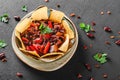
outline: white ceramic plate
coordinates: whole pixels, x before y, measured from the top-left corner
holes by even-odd
[[[74,24],[72,22],[69,18],[65,17],[69,22],[74,30],[75,32],[75,42],[70,50],[66,55],[59,59],[52,62],[44,62],[40,60],[36,60],[28,56],[27,56],[20,51],[17,46],[16,41],[16,37],[14,32],[16,31],[13,31],[12,38],[12,46],[15,53],[20,60],[29,66],[35,69],[42,71],[53,71],[58,69],[64,66],[72,57],[76,50],[78,43],[78,34]],[[22,20],[27,17],[29,17],[32,13],[33,11],[29,13],[24,17],[23,18]]]

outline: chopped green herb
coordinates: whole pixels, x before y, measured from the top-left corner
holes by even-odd
[[[80,27],[83,31],[84,30],[86,26],[85,23],[80,23]]]
[[[1,17],[0,15],[0,20],[1,22],[8,23],[9,19],[9,17],[7,13],[4,13]]]
[[[42,23],[39,27],[39,29],[41,32],[41,34],[44,34],[53,32],[52,29],[47,26],[44,26]]]
[[[28,10],[26,5],[22,6],[21,10],[22,8],[22,11],[28,12],[26,11]]]
[[[91,30],[91,26],[88,24],[86,24],[82,22],[82,23],[79,24],[81,30],[85,30],[83,31],[88,32]]]
[[[7,46],[7,44],[2,40],[0,40],[0,48],[3,48]]]
[[[91,29],[91,27],[88,23],[85,28],[85,32],[89,32]]]
[[[94,59],[102,64],[107,62],[107,54],[105,53],[97,53],[93,56],[94,58]]]

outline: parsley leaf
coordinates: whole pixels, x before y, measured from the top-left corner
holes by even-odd
[[[91,26],[88,24],[86,24],[82,22],[82,23],[79,24],[81,30],[86,31],[84,32],[89,32],[91,30]]]
[[[0,48],[3,48],[7,46],[7,44],[2,40],[0,40]]]
[[[105,53],[97,53],[93,56],[94,58],[94,59],[102,64],[107,62],[107,54]]]
[[[86,26],[85,23],[80,23],[79,25],[82,30],[84,30]]]
[[[41,34],[44,34],[53,32],[52,29],[47,26],[44,26],[42,23],[39,27],[39,29],[41,32]]]
[[[1,16],[0,17],[0,21],[6,23],[10,22],[9,21],[9,17],[7,13],[5,13]]]
[[[21,10],[22,8],[22,11],[28,12],[26,11],[28,10],[26,5],[22,6]]]

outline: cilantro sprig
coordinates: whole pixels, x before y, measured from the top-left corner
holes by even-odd
[[[94,59],[102,64],[107,62],[107,54],[105,53],[97,53],[93,56],[94,58]]]
[[[3,48],[7,46],[7,42],[6,44],[3,40],[0,40],[0,48]]]
[[[52,29],[47,26],[44,26],[42,23],[39,27],[39,29],[41,32],[41,34],[45,34],[53,32]]]
[[[88,24],[86,24],[82,22],[82,23],[79,24],[81,30],[86,31],[84,32],[89,32],[91,30],[91,26]]]
[[[7,13],[5,13],[1,16],[0,17],[0,21],[6,23],[10,22],[9,21],[9,17]]]
[[[21,10],[22,8],[22,11],[28,12],[26,11],[28,10],[26,5],[22,6]]]

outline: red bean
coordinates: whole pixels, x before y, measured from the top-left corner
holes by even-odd
[[[22,73],[18,72],[17,71],[16,76],[21,77],[23,77]]]
[[[16,21],[20,21],[20,17],[18,16],[14,16],[14,18]]]
[[[116,44],[120,46],[120,40],[118,40],[114,42],[116,43]]]
[[[90,38],[94,38],[94,35],[91,33],[87,33],[87,36]]]
[[[86,69],[90,71],[91,69],[91,65],[89,64],[85,64],[85,67],[88,68]]]
[[[105,28],[104,26],[104,30],[108,32],[111,32],[112,31],[110,27],[106,26]]]

